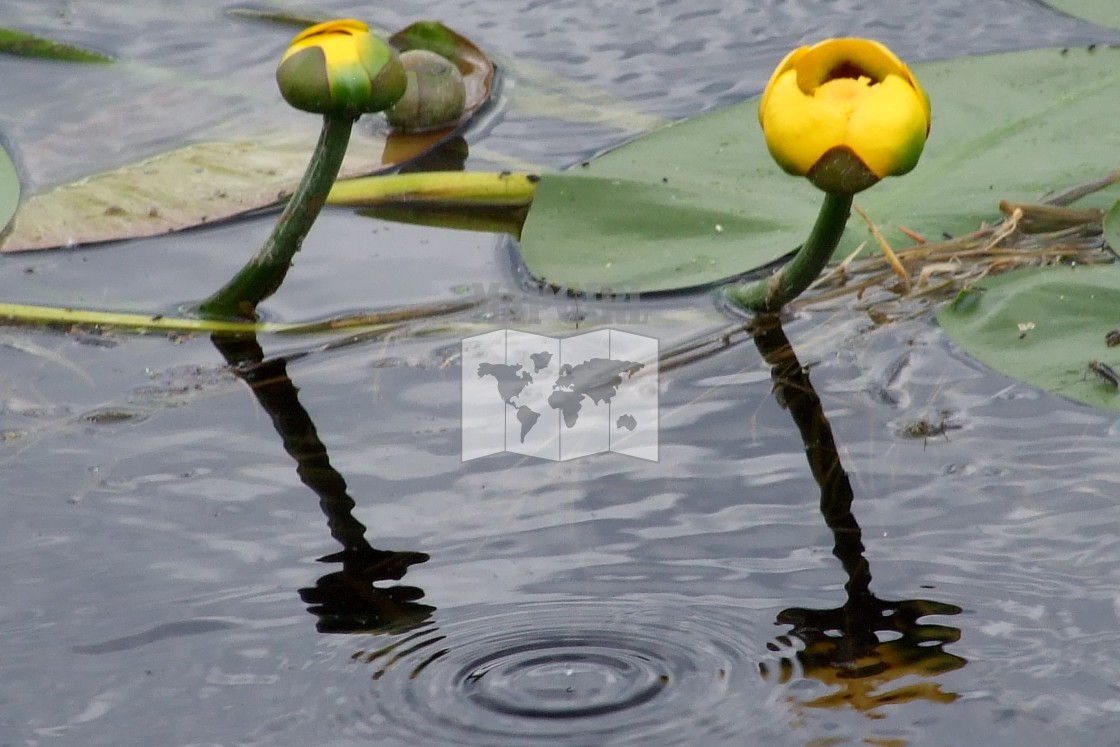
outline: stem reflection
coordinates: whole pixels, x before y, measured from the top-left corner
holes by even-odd
[[[230,365],[233,372],[247,384],[282,438],[284,449],[296,462],[299,479],[318,496],[320,507],[326,516],[331,535],[342,547],[341,551],[319,558],[319,562],[341,564],[341,569],[320,577],[314,587],[299,589],[300,596],[318,620],[317,629],[324,633],[397,633],[415,628],[429,618],[436,608],[417,602],[425,595],[420,588],[401,585],[378,587],[375,582],[401,579],[411,565],[426,562],[430,557],[425,553],[388,551],[374,548],[365,539],[366,527],[352,515],[356,503],[349,495],[345,479],[330,463],[326,447],[319,438],[313,420],[298,400],[298,391],[286,370],[288,359],[283,357],[266,359],[256,338],[213,336],[212,342]]]
[[[892,601],[879,599],[870,591],[871,573],[864,552],[861,529],[852,511],[853,489],[840,461],[832,431],[807,372],[797,358],[776,317],[759,317],[754,340],[765,361],[770,364],[774,394],[779,404],[791,414],[802,437],[811,472],[820,488],[820,510],[834,538],[833,554],[839,560],[847,576],[845,605],[832,609],[789,608],[779,613],[777,623],[792,627],[788,635],[779,637],[778,644],[793,645],[791,638],[799,639],[804,648],[793,655],[804,674],[835,688],[833,692],[804,703],[812,707],[838,708],[847,705],[866,713],[887,704],[920,700],[942,703],[954,702],[958,694],[942,691],[938,682],[921,681],[964,666],[967,660],[943,650],[944,645],[960,640],[959,628],[920,622],[929,615],[957,615],[963,610],[955,605],[922,599]],[[788,682],[794,675],[795,663],[788,657],[781,659],[776,676],[779,682]],[[888,684],[903,677],[918,678],[912,683],[888,689]],[[759,666],[765,679],[776,675],[765,663]]]

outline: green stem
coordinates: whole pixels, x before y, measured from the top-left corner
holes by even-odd
[[[303,178],[287,204],[269,237],[256,254],[226,285],[198,305],[198,310],[206,316],[255,318],[256,307],[280,287],[295,255],[323,206],[338,174],[346,151],[354,120],[348,117],[325,115],[319,140]]]
[[[817,278],[832,256],[843,233],[851,208],[852,194],[826,192],[817,220],[808,238],[791,261],[769,277],[745,283],[725,291],[726,298],[731,302],[747,310],[769,313],[775,312],[802,293]]]

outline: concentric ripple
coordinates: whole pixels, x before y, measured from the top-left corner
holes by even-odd
[[[505,714],[530,718],[573,718],[605,714],[639,705],[656,696],[671,680],[653,652],[619,650],[619,642],[610,638],[573,636],[560,631],[546,633],[542,643],[523,645],[486,656],[462,669],[456,679],[462,682],[464,693],[481,707]]]
[[[758,663],[765,649],[749,611],[714,605],[667,607],[614,602],[604,603],[536,603],[485,611],[477,617],[460,609],[458,617],[391,642],[377,639],[353,658],[371,667],[368,691],[354,693],[360,704],[347,699],[335,725],[349,735],[366,734],[385,743],[480,745],[559,743],[579,745],[654,743],[661,745],[733,743],[750,735],[778,734],[788,725],[774,689],[759,678]]]

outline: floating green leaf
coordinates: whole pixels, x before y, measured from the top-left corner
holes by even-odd
[[[180,148],[116,170],[88,177],[27,199],[17,213],[10,232],[0,243],[0,252],[36,250],[158,235],[223,220],[274,204],[290,195],[304,171],[315,143],[314,131],[270,136],[249,141],[201,143]],[[467,109],[459,122],[444,129],[420,133],[389,132],[383,121],[373,134],[355,134],[341,173],[343,178],[382,173],[413,161],[455,135],[489,98],[493,83],[494,66],[483,52],[465,38],[438,23],[417,23],[390,37],[390,42],[400,50],[423,48],[427,42],[438,46],[462,71],[467,91]]]
[[[758,126],[755,100],[651,133],[570,173],[543,175],[522,235],[522,254],[532,275],[563,287],[632,287],[648,292],[703,286],[750,271],[795,249],[810,229],[822,196],[804,180],[787,176],[771,161]],[[921,163],[911,175],[890,179],[857,196],[857,201],[893,244],[911,241],[894,228],[900,225],[931,237],[968,232],[997,217],[1000,199],[1028,202],[1053,189],[1083,182],[1119,165],[1106,163],[1106,154],[1120,152],[1120,127],[1115,126],[1115,103],[1120,97],[1120,49],[1095,50],[1043,50],[960,59],[917,66],[915,71],[933,101],[933,130]],[[852,221],[837,253],[848,254],[869,236],[866,228]],[[1115,186],[1090,199],[1110,204],[1120,191]]]
[[[545,173],[541,179],[522,232],[522,251],[530,272],[540,281],[560,286],[587,289],[623,287],[644,292],[690,288],[718,281],[772,261],[796,246],[795,221],[772,218],[765,210],[757,214],[728,204],[721,194],[706,194],[700,185],[680,189],[638,180]],[[786,240],[758,241],[752,239],[780,236],[786,232]]]
[[[1099,361],[1120,370],[1120,348],[1109,348],[1104,335],[1120,326],[1120,264],[1088,267],[1031,268],[983,280],[969,304],[949,304],[942,307],[937,318],[949,336],[976,359],[1010,377],[1092,406],[1120,410],[1120,391],[1088,370],[1089,361]]]
[[[99,52],[13,30],[0,28],[0,53],[59,61],[93,63],[113,63],[114,58]]]
[[[1047,4],[1068,14],[1082,18],[1104,26],[1120,29],[1120,5],[1114,0],[1046,0]]]
[[[289,194],[306,167],[314,139],[314,134],[303,137],[293,136],[242,142],[204,143],[181,148],[122,168],[91,177],[27,199],[15,218],[12,232],[0,246],[3,251],[25,251],[157,235],[224,219],[276,202]],[[347,167],[351,176],[384,168],[376,148],[353,148]]]
[[[18,207],[20,196],[20,183],[17,171],[10,157],[4,149],[0,146],[0,234],[1,236]]]

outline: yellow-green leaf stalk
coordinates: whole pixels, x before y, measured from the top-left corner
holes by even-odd
[[[930,104],[927,96],[905,64],[885,46],[872,40],[840,38],[793,50],[776,68],[760,100],[759,119],[770,154],[787,173],[806,177],[826,195],[811,234],[791,261],[771,277],[732,288],[726,294],[733,303],[754,311],[772,313],[801,293],[816,279],[831,257],[843,233],[854,194],[870,187],[886,176],[907,174],[918,162],[930,129]]]
[[[323,127],[309,166],[268,239],[254,257],[221,289],[200,304],[199,311],[212,316],[254,318],[257,305],[275,291],[283,281],[295,255],[322,208],[341,167],[354,121],[363,113],[384,111],[404,95],[406,75],[395,50],[376,36],[360,21],[345,19],[318,24],[303,31],[292,40],[277,69],[277,81],[283,97],[295,108],[323,115]]]

